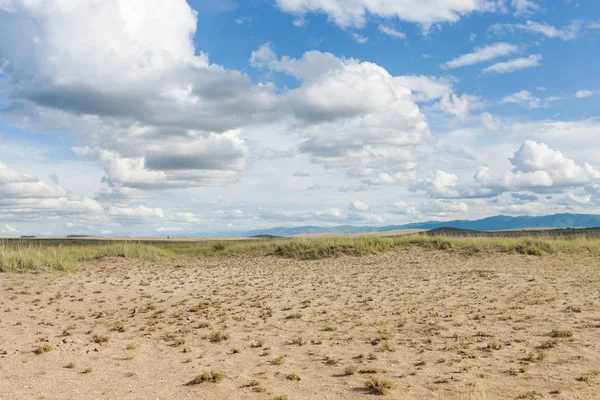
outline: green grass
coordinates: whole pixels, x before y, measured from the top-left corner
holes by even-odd
[[[476,254],[482,252],[500,252],[536,256],[541,256],[558,253],[582,253],[600,256],[600,238],[544,236],[528,237],[454,237],[415,235],[393,237],[363,236],[348,236],[262,240],[235,240],[214,242],[204,241],[174,241],[70,240],[0,240],[0,272],[55,271],[73,271],[82,267],[86,262],[107,257],[121,257],[145,260],[159,263],[168,259],[230,256],[247,253],[258,253],[264,255],[272,255],[301,260],[309,260],[343,256],[363,256],[382,253],[414,246],[429,250],[450,251],[460,251]]]

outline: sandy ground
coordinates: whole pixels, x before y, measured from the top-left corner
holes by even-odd
[[[566,255],[535,257],[494,253],[470,255],[459,251],[431,251],[414,248],[375,256],[307,261],[288,260],[272,256],[242,256],[174,261],[167,266],[126,259],[107,259],[91,263],[81,273],[0,274],[0,399],[273,399],[286,394],[288,399],[367,399],[376,397],[364,384],[373,376],[395,384],[386,399],[514,399],[519,398],[600,399],[600,264],[594,257]],[[185,385],[197,376],[210,369],[225,375],[221,382]],[[354,374],[345,374],[347,366],[355,366]]]

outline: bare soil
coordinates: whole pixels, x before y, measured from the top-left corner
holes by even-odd
[[[397,399],[600,399],[600,260],[589,255],[556,255],[539,257],[496,253],[469,254],[459,250],[444,251],[409,248],[381,255],[302,261],[255,254],[175,260],[162,265],[121,258],[104,259],[88,264],[83,271],[71,273],[0,274],[0,399],[273,399],[286,394],[288,399],[370,399],[377,395],[364,384],[374,376],[393,385],[386,398]],[[214,370],[215,382],[193,382],[195,377]]]

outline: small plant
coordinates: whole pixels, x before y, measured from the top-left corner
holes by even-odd
[[[211,371],[202,373],[202,374],[197,376],[187,384],[190,385],[196,385],[204,383],[219,383],[225,378],[225,374],[212,370]]]
[[[551,349],[557,346],[558,344],[559,343],[555,340],[547,340],[549,341],[545,341],[538,346],[537,349],[541,349],[546,350]]]
[[[296,373],[291,373],[286,376],[287,380],[298,381],[302,380],[301,379]]]
[[[340,359],[338,359],[330,357],[325,357],[324,361],[326,365],[338,365],[338,364],[340,361]]]
[[[486,350],[491,351],[496,350],[500,350],[503,348],[503,344],[497,341],[490,341],[486,347]]]
[[[520,394],[518,397],[518,399],[532,399],[543,398],[544,396],[540,392],[534,391],[531,391]]]
[[[381,345],[379,350],[382,352],[394,352],[395,350],[393,346],[387,341],[386,341]]]
[[[34,350],[34,351],[35,354],[40,355],[49,352],[53,350],[53,347],[49,344],[44,344],[39,346]]]
[[[127,344],[125,348],[126,352],[126,357],[128,360],[132,360],[138,353],[139,346],[135,344]]]
[[[242,351],[238,348],[233,348],[232,350],[232,354],[237,354],[241,352]]]
[[[226,334],[221,331],[213,331],[210,335],[208,340],[212,343],[218,343],[224,341],[229,340],[230,336],[229,334]]]
[[[116,332],[123,333],[127,330],[122,322],[118,322],[114,324],[111,330],[111,331]]]
[[[380,379],[375,377],[372,377],[365,383],[365,387],[374,393],[380,395],[387,395],[391,389],[395,389],[396,386],[391,382],[387,380]]]
[[[224,251],[226,249],[227,245],[223,242],[218,242],[220,243],[215,243],[213,246],[213,250],[218,251]]]
[[[547,356],[548,356],[546,352],[542,350],[539,350],[535,352],[536,353],[532,352],[528,353],[527,357],[526,357],[522,360],[524,361],[532,362],[541,361],[547,358]]]
[[[95,334],[92,338],[92,342],[98,344],[104,343],[108,343],[110,341],[110,337],[108,336]]]
[[[301,346],[305,344],[305,342],[302,337],[298,337],[294,339],[289,343],[291,344]]]
[[[549,333],[552,338],[570,338],[574,335],[573,334],[572,332],[568,330],[563,330],[555,329]]]
[[[73,369],[75,368],[75,364],[71,362],[71,363],[66,364],[64,367],[66,369]]]
[[[80,373],[84,374],[88,374],[92,372],[92,368],[90,367],[89,367],[85,369]]]
[[[358,369],[358,367],[354,365],[350,365],[346,367],[344,371],[346,375],[354,375]]]
[[[576,378],[576,381],[581,382],[589,383],[590,379],[590,376],[586,375],[584,375]]]
[[[261,385],[259,381],[255,380],[251,380],[247,385],[244,386],[249,387],[251,387],[253,391],[258,392],[265,392],[268,390],[263,386]]]
[[[274,365],[281,365],[285,363],[285,356],[281,356],[271,361],[271,364]]]

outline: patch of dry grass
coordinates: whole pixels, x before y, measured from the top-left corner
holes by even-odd
[[[364,236],[349,236],[260,240],[247,241],[241,240],[220,241],[215,243],[187,241],[168,241],[74,240],[64,241],[8,240],[0,241],[0,272],[51,271],[76,271],[84,262],[107,257],[120,257],[160,262],[181,257],[194,258],[221,256],[259,252],[263,255],[272,254],[299,260],[320,259],[346,255],[353,256],[362,256],[383,253],[412,246],[438,250],[465,251],[470,253],[491,252],[502,252],[538,256],[559,253],[583,253],[600,254],[600,238],[588,238],[581,236],[570,238],[548,236],[544,237],[454,237],[414,235],[394,237]]]

